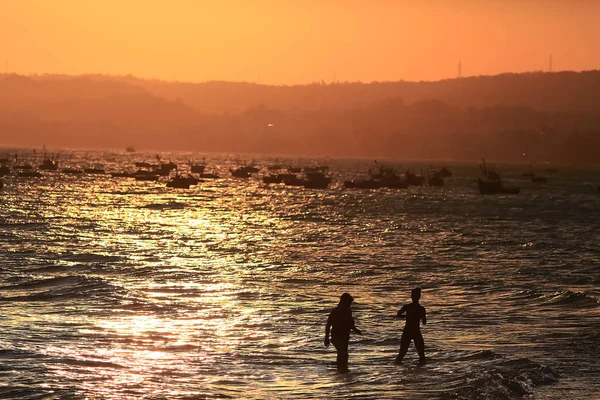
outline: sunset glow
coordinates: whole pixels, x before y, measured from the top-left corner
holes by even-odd
[[[546,70],[552,53],[554,70],[577,70],[596,69],[600,63],[600,28],[597,22],[600,15],[600,3],[589,1],[570,2],[561,0],[516,2],[496,1],[477,2],[437,1],[247,1],[123,1],[27,0],[16,2],[4,0],[0,17],[0,56],[2,71],[23,74],[49,73],[73,75],[95,73],[118,75],[132,74],[138,77],[200,82],[214,80],[259,82],[269,84],[293,84],[326,81],[359,81],[434,80],[457,77],[459,59],[463,76]]]

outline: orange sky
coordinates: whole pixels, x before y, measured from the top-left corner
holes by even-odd
[[[553,55],[554,70],[583,70],[600,69],[600,0],[366,0],[362,1],[306,0],[0,0],[0,67],[2,72],[83,74],[87,73],[132,74],[141,77],[189,81],[225,80],[232,81],[258,81],[269,84],[289,84],[319,81],[433,80],[456,77],[458,60],[462,60],[463,76],[494,74],[548,69],[549,54]]]

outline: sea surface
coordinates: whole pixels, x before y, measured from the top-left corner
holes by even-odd
[[[220,180],[207,180],[187,190],[166,188],[165,182],[143,182],[106,175],[68,175],[46,171],[41,179],[6,176],[0,194],[0,399],[349,399],[600,399],[600,169],[591,167],[557,165],[555,173],[546,172],[544,164],[533,166],[537,173],[548,176],[548,184],[535,184],[520,174],[528,171],[528,164],[492,165],[510,183],[521,187],[521,194],[484,196],[477,192],[478,163],[439,162],[453,173],[443,188],[428,187],[370,190],[344,189],[343,180],[365,177],[374,160],[293,158],[231,154],[160,153],[161,160],[177,162],[181,169],[205,156],[207,164],[221,175]],[[323,347],[326,317],[344,291],[354,295],[353,315],[364,334],[351,336],[349,373],[339,373],[335,367],[335,349]],[[423,289],[421,304],[427,308],[428,324],[422,328],[428,362],[419,365],[413,344],[402,366],[393,365],[404,321],[394,317],[416,285]],[[267,166],[272,164],[327,165],[334,180],[329,189],[321,190],[261,183]],[[154,152],[61,150],[60,167],[104,164],[108,172],[134,168],[134,161],[156,162]],[[228,169],[253,160],[262,170],[251,179],[232,178]],[[400,170],[428,171],[430,162],[378,160]],[[19,162],[32,157],[32,150],[20,150]]]

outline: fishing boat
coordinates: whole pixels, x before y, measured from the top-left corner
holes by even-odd
[[[433,174],[428,180],[429,187],[430,186],[439,187],[443,187],[444,185],[444,179],[437,173]]]
[[[153,172],[154,171],[139,169],[134,175],[134,177],[136,181],[158,181],[159,179],[159,175]]]
[[[407,185],[412,186],[421,186],[425,183],[425,179],[423,176],[417,175],[409,170],[407,170],[405,174],[405,181]]]
[[[43,176],[39,171],[35,170],[22,170],[18,172],[18,176],[20,177],[33,178],[38,178]]]
[[[48,171],[57,171],[58,169],[58,156],[54,156],[51,158],[47,156],[45,145],[44,148],[44,158],[42,164],[38,165],[38,169]]]
[[[83,174],[83,170],[78,168],[70,167],[68,167],[61,170],[61,173],[68,174]]]
[[[174,175],[166,184],[166,186],[172,188],[177,188],[188,189],[191,185],[190,179],[187,178],[189,177],[184,177],[180,175]]]
[[[96,164],[92,167],[84,168],[84,172],[88,174],[105,174],[106,172],[103,164]]]
[[[502,181],[499,174],[497,172],[489,170],[486,163],[485,159],[482,159],[480,166],[482,177],[478,178],[478,187],[480,194],[517,194],[520,192],[520,188],[512,186],[505,186]]]
[[[194,163],[190,161],[190,169],[192,173],[198,173],[200,174],[204,172],[206,168],[206,160],[204,157],[202,164],[194,164]]]

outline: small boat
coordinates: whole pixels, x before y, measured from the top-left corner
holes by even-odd
[[[445,167],[444,167],[436,173],[442,178],[447,178],[452,176],[452,173]]]
[[[61,170],[61,173],[70,174],[82,174],[83,172],[83,170],[76,168],[68,167]]]
[[[159,179],[159,175],[153,172],[154,171],[142,170],[138,170],[134,175],[135,180],[138,181],[158,181]]]
[[[176,175],[170,179],[166,184],[166,186],[172,188],[176,188],[189,189],[189,188],[191,184],[189,179],[180,175]]]
[[[423,176],[417,175],[413,173],[409,170],[407,170],[405,174],[405,179],[406,183],[410,186],[421,186],[425,183],[425,179]]]
[[[328,176],[321,172],[307,172],[304,178],[300,178],[293,174],[289,174],[289,176],[284,179],[284,184],[290,186],[302,186],[306,188],[315,189],[327,189],[332,179],[332,178]]]
[[[45,145],[44,147],[44,159],[42,164],[38,165],[38,169],[42,170],[51,171],[57,171],[58,167],[58,156],[55,156],[51,158],[47,156]]]
[[[428,179],[428,183],[430,186],[439,187],[443,187],[444,185],[444,179],[437,173]]]
[[[203,160],[202,164],[195,164],[190,161],[190,169],[192,173],[198,173],[200,174],[204,172],[206,168],[206,160],[204,157]]]
[[[136,172],[128,171],[122,171],[120,172],[111,172],[110,174],[112,177],[116,177],[133,178],[135,177]]]
[[[151,164],[147,162],[135,162],[135,166],[138,168],[145,168],[149,169],[158,168],[158,164]]]
[[[106,172],[103,164],[96,164],[92,167],[84,168],[84,172],[88,174],[105,174]]]
[[[297,178],[296,174],[286,173],[276,173],[278,174],[267,175],[263,177],[263,182],[268,184],[271,183],[275,184],[284,183],[286,179],[287,180],[293,180]]]
[[[240,167],[236,169],[230,169],[230,171],[233,177],[244,178],[248,178],[251,176],[251,172],[245,167]]]
[[[480,194],[517,194],[520,192],[520,188],[516,187],[508,186],[504,186],[501,181],[497,181],[483,180],[479,177],[478,185]]]
[[[34,167],[30,164],[21,164],[20,165],[16,165],[13,167],[15,170],[26,171],[34,169],[32,168]]]
[[[58,163],[56,160],[48,159],[50,158],[45,158],[43,162],[43,163],[38,166],[38,169],[42,170],[51,171],[56,171],[58,168]]]
[[[480,194],[517,194],[520,192],[520,188],[512,186],[505,186],[502,182],[500,176],[497,172],[489,170],[484,157],[480,166],[482,173],[483,178],[478,178],[478,186]]]
[[[126,148],[126,152],[130,153],[134,153],[136,151],[134,147],[132,146],[127,146]]]
[[[202,172],[204,173],[200,173],[199,176],[202,179],[219,179],[219,175],[214,172]]]
[[[38,178],[43,176],[39,171],[33,170],[23,170],[25,171],[20,171],[18,172],[18,176],[22,177],[31,178]]]

